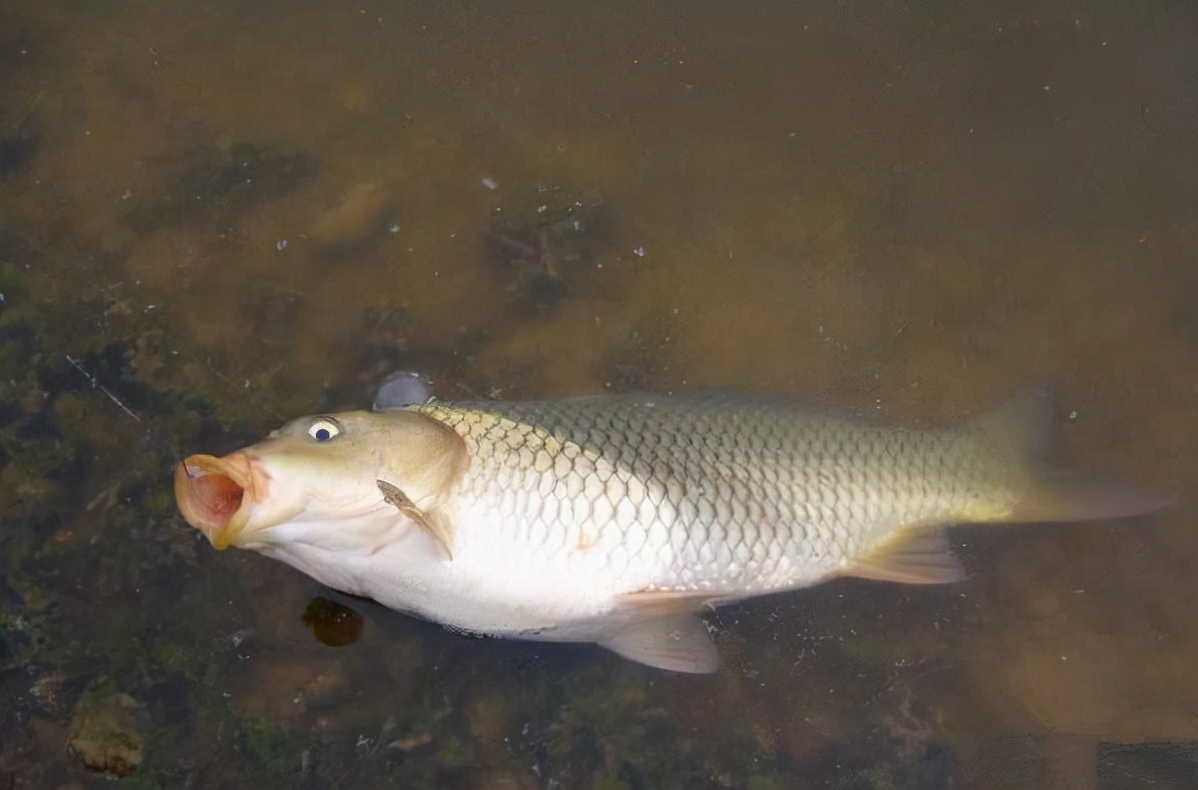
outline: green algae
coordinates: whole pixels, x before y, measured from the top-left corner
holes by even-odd
[[[146,726],[143,706],[131,696],[117,691],[109,678],[102,678],[85,692],[74,710],[67,744],[68,750],[90,770],[116,777],[126,777],[138,770],[144,760],[142,731]]]
[[[185,747],[184,731],[192,726],[189,700],[220,705],[223,669],[209,649],[196,649],[196,624],[223,626],[203,602],[215,589],[234,590],[237,585],[219,565],[201,581],[194,576],[194,533],[180,529],[168,483],[173,461],[201,435],[216,430],[208,397],[164,388],[160,380],[146,381],[134,364],[137,346],[128,340],[170,331],[153,312],[112,310],[113,296],[102,283],[86,282],[67,292],[58,287],[53,271],[72,267],[71,256],[51,261],[33,245],[8,237],[4,241],[6,258],[24,263],[0,266],[4,303],[0,318],[0,403],[0,510],[5,515],[0,535],[0,570],[20,606],[7,602],[0,613],[5,669],[24,679],[25,691],[8,686],[4,694],[39,701],[35,714],[62,722],[70,715],[70,691],[101,671],[107,678],[98,711],[125,709],[126,698],[149,702],[155,711],[175,710],[171,717],[154,714],[142,746],[163,742],[177,753],[174,759],[144,751],[128,737],[128,729],[98,727],[85,701],[77,716],[76,749],[99,770],[123,774],[136,769],[135,783],[153,786],[178,773],[171,765]],[[179,703],[164,708],[160,691],[173,675]],[[26,706],[4,704],[4,717],[18,714]],[[195,596],[179,595],[183,584],[195,584]],[[36,739],[35,732],[18,728],[23,739]]]
[[[542,184],[512,188],[513,198],[493,211],[487,228],[481,235],[484,245],[495,264],[507,271],[510,279],[508,291],[514,301],[540,312],[548,311],[569,295],[576,297],[596,289],[599,258],[611,249],[616,229],[615,209],[595,189]]]
[[[298,757],[310,740],[299,733],[285,727],[280,727],[263,718],[247,718],[242,721],[242,734],[247,748],[254,758],[261,773],[266,775],[277,774],[281,777],[294,776],[300,767]]]
[[[216,225],[227,224],[252,205],[284,195],[313,178],[318,170],[317,161],[310,155],[282,144],[240,140],[223,147],[216,145],[205,129],[194,129],[191,144],[180,150],[176,159],[160,166],[174,176],[170,186],[160,195],[130,200],[124,219],[130,228],[142,233],[198,217]]]

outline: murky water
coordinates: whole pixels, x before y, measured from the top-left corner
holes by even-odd
[[[1100,11],[1089,4],[971,4],[935,9],[869,4],[442,4],[11,2],[0,5],[0,453],[3,459],[0,607],[0,787],[107,787],[104,771],[143,787],[802,788],[1185,788],[1198,786],[1198,80],[1198,14],[1183,1]],[[345,598],[365,622],[314,598],[334,596],[297,572],[247,552],[217,553],[174,512],[169,470],[185,453],[230,451],[295,415],[370,404],[377,384],[397,368],[424,371],[440,396],[534,397],[608,389],[733,389],[798,393],[914,419],[963,414],[1045,379],[1060,389],[1070,456],[1179,495],[1161,516],[1098,525],[967,529],[954,534],[973,578],[955,587],[916,589],[848,580],[722,610],[712,619],[727,666],[715,677],[674,676],[633,665],[599,649],[470,639]]]

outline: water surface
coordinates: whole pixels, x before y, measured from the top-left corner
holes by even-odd
[[[806,788],[1180,788],[1198,786],[1198,231],[1198,17],[1190,4],[974,4],[929,8],[889,4],[578,4],[25,2],[0,6],[0,459],[0,787],[102,787],[105,770],[141,787]],[[323,645],[306,623],[341,611],[312,599],[334,596],[297,572],[247,552],[216,552],[174,512],[169,472],[186,453],[231,451],[296,415],[368,405],[386,375],[419,369],[441,397],[542,397],[610,389],[725,389],[796,393],[914,421],[966,414],[1046,380],[1062,394],[1064,447],[1074,461],[1177,493],[1178,504],[1160,516],[1094,525],[966,529],[953,534],[972,579],[954,587],[917,589],[847,580],[722,610],[711,619],[727,666],[715,677],[674,676],[630,664],[597,648],[469,639],[342,597],[365,621],[348,647]]]

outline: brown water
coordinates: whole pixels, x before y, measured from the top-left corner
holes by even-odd
[[[799,788],[1185,788],[1198,786],[1198,119],[1198,12],[1184,1],[1099,10],[1092,4],[789,4],[91,3],[6,1],[0,8],[0,390],[3,394],[0,578],[0,787],[110,787],[84,760],[144,787]],[[1178,505],[1157,517],[1099,525],[963,530],[954,536],[973,578],[955,587],[912,589],[847,580],[722,611],[713,621],[728,666],[711,679],[658,674],[595,649],[468,639],[350,600],[367,620],[350,647],[320,644],[301,620],[319,585],[257,555],[215,552],[174,513],[168,474],[177,457],[233,449],[298,414],[369,404],[379,380],[396,368],[426,372],[440,396],[530,397],[623,388],[783,390],[914,419],[963,414],[1046,379],[1061,391],[1068,451],[1079,462],[1178,493]]]

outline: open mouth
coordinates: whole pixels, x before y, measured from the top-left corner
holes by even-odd
[[[239,451],[222,458],[200,454],[189,456],[175,468],[174,488],[178,508],[187,522],[204,533],[215,548],[223,550],[234,543],[246,525],[257,493],[255,489],[259,475],[248,455]]]

